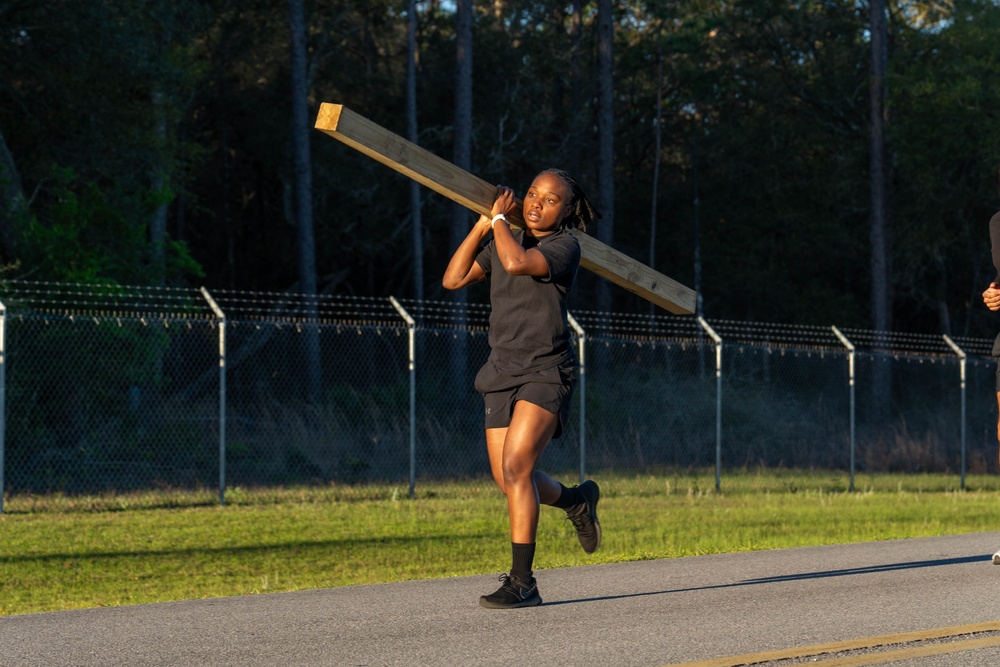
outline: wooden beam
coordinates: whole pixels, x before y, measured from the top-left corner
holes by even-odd
[[[476,213],[489,213],[496,195],[496,186],[485,181],[391,132],[340,104],[322,103],[315,126],[319,130]],[[581,266],[625,289],[675,314],[694,314],[697,294],[693,290],[631,258],[590,236],[574,231],[581,247]],[[513,225],[525,226],[519,205],[509,218]]]

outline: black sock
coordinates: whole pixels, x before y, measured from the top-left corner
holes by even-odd
[[[551,505],[561,509],[568,509],[581,503],[586,502],[586,499],[577,487],[568,488],[560,483],[561,493],[559,498]]]
[[[530,582],[532,575],[533,559],[535,550],[535,543],[530,543],[524,544],[512,542],[512,566],[510,574],[515,578],[524,583]]]

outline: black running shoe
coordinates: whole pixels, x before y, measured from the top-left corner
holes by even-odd
[[[589,479],[578,487],[587,500],[566,510],[567,516],[573,524],[577,531],[579,541],[585,552],[589,554],[597,550],[601,541],[601,529],[596,510],[600,495],[599,486]]]
[[[526,583],[521,582],[505,573],[498,578],[502,585],[494,594],[480,596],[480,605],[487,608],[501,609],[527,607],[540,605],[542,600],[538,592],[536,581],[533,577]]]

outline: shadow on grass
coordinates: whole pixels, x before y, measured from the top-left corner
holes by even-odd
[[[453,535],[401,537],[395,538],[371,538],[312,541],[299,541],[269,544],[220,547],[197,547],[169,549],[70,553],[54,553],[27,555],[0,555],[0,565],[33,562],[88,560],[110,560],[120,558],[168,557],[185,556],[191,557],[200,555],[209,556],[226,554],[230,555],[260,553],[275,551],[325,549],[352,549],[375,546],[396,547],[410,543],[417,544],[432,542],[455,542],[471,540],[496,540],[496,534],[469,534],[458,537]]]

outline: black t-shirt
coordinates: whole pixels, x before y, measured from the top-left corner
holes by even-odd
[[[514,237],[526,250],[536,246],[548,263],[549,275],[544,277],[510,275],[503,268],[498,257],[494,239],[475,258],[489,279],[491,308],[489,338],[491,350],[490,359],[499,371],[511,375],[520,375],[562,365],[573,360],[566,320],[567,312],[567,295],[575,280],[581,257],[579,243],[573,235],[562,229],[539,239],[525,234],[524,230],[513,228]]]

